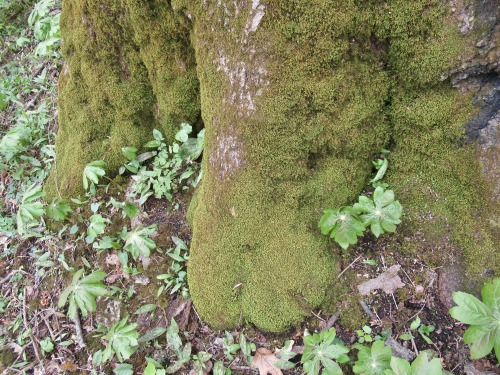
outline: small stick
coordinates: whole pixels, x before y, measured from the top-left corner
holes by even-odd
[[[357,262],[362,256],[361,255],[359,256],[352,262],[339,274],[337,278],[339,279],[342,275],[345,272]]]
[[[83,348],[86,347],[81,326],[80,320],[78,312],[77,311],[75,315],[72,319],[75,325],[75,330],[77,338],[78,344],[81,347],[79,348]]]
[[[12,270],[7,276],[0,280],[0,285],[4,285],[14,274],[18,272],[18,270]]]
[[[35,354],[36,357],[39,363],[42,363],[40,358],[40,354],[33,335],[32,331],[29,326],[27,318],[26,307],[26,290],[24,290],[23,293],[23,302],[22,311],[23,321],[25,329],[30,331],[30,337],[32,342],[32,346],[34,350]]]
[[[315,316],[315,317],[324,322],[326,322],[326,320],[322,318],[317,314],[313,311],[310,312]]]
[[[360,304],[364,311],[370,318],[374,318],[374,314],[372,312],[369,308],[364,300],[359,300],[359,304]]]
[[[328,329],[332,328],[340,316],[340,312],[338,311],[328,319],[327,323],[325,328]]]

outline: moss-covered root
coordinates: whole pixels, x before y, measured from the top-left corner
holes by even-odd
[[[192,6],[195,23],[195,42],[201,91],[202,114],[206,128],[203,189],[198,192],[193,219],[193,236],[188,273],[189,284],[194,303],[201,316],[216,329],[232,327],[239,323],[250,322],[267,331],[281,331],[300,321],[323,301],[326,290],[337,272],[336,255],[317,229],[320,209],[351,203],[363,188],[371,169],[370,157],[388,140],[389,129],[382,112],[389,86],[388,78],[377,62],[377,54],[367,46],[368,34],[354,50],[349,47],[350,35],[358,30],[357,9],[353,2],[316,2],[304,1],[266,1],[266,7],[258,2],[228,1]]]
[[[59,129],[56,142],[56,163],[46,187],[50,197],[56,195],[69,196],[81,190],[81,172],[89,161],[104,159],[111,175],[123,161],[121,148],[127,146],[139,146],[151,137],[151,131],[155,127],[163,131],[171,139],[181,121],[196,122],[199,113],[198,86],[194,70],[193,51],[189,49],[189,30],[183,15],[176,14],[166,5],[158,8],[159,13],[153,13],[143,1],[134,2],[130,9],[125,2],[117,0],[98,1],[94,0],[71,1],[65,0],[62,7],[61,30],[64,41],[63,52],[65,63],[59,79]],[[163,27],[158,27],[158,16],[162,17]],[[167,55],[170,60],[168,64],[164,61]],[[160,70],[153,61],[163,66]],[[138,11],[139,2],[144,9]],[[154,29],[153,38],[148,39]]]

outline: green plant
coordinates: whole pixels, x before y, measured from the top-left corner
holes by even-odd
[[[436,358],[429,360],[427,352],[424,351],[419,354],[411,364],[407,360],[392,356],[390,362],[390,369],[387,369],[384,371],[384,375],[443,375],[442,365],[440,359]]]
[[[92,195],[95,195],[95,187],[99,182],[99,178],[105,175],[106,173],[104,169],[105,163],[102,159],[97,161],[92,161],[86,165],[83,171],[83,186],[85,190],[89,190]]]
[[[492,283],[485,283],[481,291],[482,302],[472,295],[462,292],[453,292],[453,300],[457,305],[450,310],[450,315],[454,318],[470,326],[466,331],[463,338],[465,343],[470,345],[470,354],[472,359],[476,359],[481,358],[487,355],[494,349],[497,359],[500,360],[500,278],[495,278]]]
[[[25,234],[28,229],[39,224],[38,220],[44,213],[43,205],[38,199],[44,196],[41,185],[32,184],[31,186],[27,188],[22,197],[17,214],[17,227],[19,235]]]
[[[35,37],[39,43],[36,47],[34,53],[41,56],[50,56],[59,57],[59,46],[61,39],[59,23],[60,23],[60,11],[51,15],[50,11],[55,5],[55,0],[39,0],[36,4],[28,19],[28,23],[33,28]]]
[[[402,207],[399,201],[395,201],[393,190],[386,190],[382,187],[378,185],[373,194],[373,200],[365,196],[360,196],[358,203],[354,204],[353,208],[360,216],[365,227],[369,226],[372,233],[377,237],[384,233],[384,231],[395,232],[397,224],[401,223],[400,217],[402,216]]]
[[[156,245],[153,240],[148,238],[156,232],[156,225],[154,224],[147,227],[138,226],[130,232],[126,232],[122,234],[122,238],[125,242],[124,246],[124,250],[128,251],[132,256],[135,260],[140,256],[143,258],[148,258],[152,249],[156,248]]]
[[[105,226],[111,221],[108,219],[103,217],[99,214],[93,214],[89,219],[89,224],[87,228],[87,236],[84,240],[89,244],[93,243],[98,236],[104,234]]]
[[[189,298],[189,292],[187,284],[187,276],[186,265],[189,258],[189,249],[186,243],[178,237],[172,236],[172,239],[176,245],[174,249],[169,249],[166,254],[173,259],[172,263],[169,268],[167,273],[163,274],[157,276],[157,279],[165,281],[163,285],[158,289],[157,296],[158,296],[166,290],[170,290],[171,295],[179,291],[180,290],[182,297],[186,299]]]
[[[301,358],[304,371],[309,375],[315,375],[319,374],[320,368],[324,367],[323,374],[335,375],[343,373],[338,363],[348,363],[350,360],[347,354],[350,350],[340,341],[336,339],[336,330],[332,328],[328,330],[324,330],[319,333],[304,335],[304,340],[305,348]]]
[[[357,374],[370,375],[385,375],[385,371],[390,368],[390,364],[392,353],[391,348],[384,345],[383,341],[374,341],[371,347],[369,347],[359,344],[352,345],[354,348],[358,349],[358,358],[353,367],[353,372]]]
[[[201,178],[201,174],[195,175],[199,170],[199,165],[194,162],[200,155],[203,149],[204,131],[201,131],[196,138],[188,138],[193,128],[188,124],[183,123],[175,138],[179,143],[176,142],[169,146],[165,145],[163,135],[156,128],[153,132],[153,140],[148,143],[143,147],[157,149],[154,151],[136,156],[136,149],[130,148],[126,148],[123,152],[125,156],[130,161],[123,167],[131,171],[137,170],[136,174],[132,176],[134,182],[130,196],[133,197],[139,195],[139,202],[142,206],[149,196],[153,195],[157,198],[165,197],[169,201],[173,198],[173,194],[180,189],[185,189],[191,186],[195,187],[199,182]],[[153,158],[150,167],[142,166],[139,170],[138,166],[141,162]],[[124,173],[124,168],[119,171]]]
[[[248,342],[244,334],[242,333],[241,332],[239,342],[241,351],[244,356],[245,361],[247,364],[251,364],[253,359],[252,352],[256,350],[256,345],[252,342]]]
[[[212,355],[203,351],[201,351],[194,355],[193,356],[193,371],[198,375],[202,375],[206,374],[207,365],[206,364],[212,357]]]
[[[120,362],[129,359],[133,353],[137,350],[139,334],[136,330],[137,326],[137,323],[127,324],[128,316],[115,323],[102,337],[106,342],[106,347],[102,352],[102,356],[100,363],[104,363],[110,360],[115,354]],[[105,331],[107,329],[102,327],[101,331]]]
[[[62,199],[53,199],[50,204],[46,208],[46,215],[51,219],[57,221],[61,221],[65,220],[72,211],[71,207],[66,200]]]
[[[230,332],[226,331],[225,336],[223,340],[223,351],[226,359],[230,361],[234,359],[233,355],[235,355],[238,351],[240,349],[240,345],[234,343],[234,338]]]
[[[40,346],[44,354],[52,352],[54,349],[54,344],[49,337],[44,338],[46,339],[40,340]]]
[[[320,220],[319,224],[322,234],[326,235],[330,234],[330,237],[334,239],[342,248],[347,249],[349,245],[357,243],[358,238],[364,234],[365,227],[354,208],[349,206],[346,206],[336,210],[332,209],[325,210],[323,215]]]
[[[122,216],[124,219],[127,215],[130,219],[136,218],[139,213],[139,207],[133,203],[127,201],[123,202],[120,202],[111,197],[109,201],[106,206],[108,206],[107,207],[111,205],[113,208],[118,209],[122,211]]]
[[[231,375],[231,370],[227,368],[224,366],[224,362],[221,360],[215,363],[213,367],[213,374],[216,375]]]
[[[108,294],[107,288],[102,282],[106,275],[106,273],[102,271],[96,271],[85,277],[81,278],[84,272],[83,268],[74,273],[71,284],[61,293],[58,303],[58,307],[61,308],[69,301],[68,316],[73,319],[77,317],[77,307],[81,311],[83,316],[87,316],[88,312],[94,312],[97,306],[95,298],[99,296],[104,296]]]
[[[172,317],[169,327],[167,329],[167,343],[169,348],[174,352],[175,358],[174,362],[169,366],[167,367],[166,371],[169,375],[177,372],[182,368],[190,361],[191,357],[191,345],[188,341],[183,347],[181,338],[179,335],[179,328],[177,324]]]
[[[369,326],[365,325],[366,326],[363,326],[361,330],[357,330],[356,332],[358,337],[358,342],[360,343],[364,343],[364,342],[368,343],[373,341],[373,339],[371,335],[372,334],[372,330]]]
[[[156,367],[153,363],[149,362],[144,371],[143,375],[164,375],[166,374],[166,370],[162,369],[156,369]]]
[[[417,316],[410,326],[410,331],[412,331],[417,330],[417,331],[426,342],[432,346],[433,342],[429,337],[429,336],[433,331],[434,333],[435,327],[432,325],[426,325],[422,323],[421,324],[421,319]],[[414,338],[414,336],[410,333],[406,333],[408,334],[402,334],[398,337],[403,340],[410,340]]]
[[[369,227],[372,233],[377,237],[386,232],[395,232],[397,224],[401,223],[400,219],[403,213],[402,207],[399,201],[395,201],[394,192],[391,190],[386,190],[388,185],[380,182],[387,170],[388,166],[388,161],[384,158],[373,162],[375,167],[378,171],[375,177],[370,181],[375,190],[373,194],[373,199],[363,195],[359,196],[358,202],[351,206],[345,206],[338,209],[329,209],[325,210],[320,220],[318,225],[323,235],[329,235],[344,249],[357,243],[359,237],[363,236],[365,230]],[[382,150],[383,153],[387,153],[387,150]]]

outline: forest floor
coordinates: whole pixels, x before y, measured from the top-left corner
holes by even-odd
[[[462,338],[467,326],[456,322],[449,314],[453,271],[430,267],[422,256],[397,251],[401,240],[421,244],[422,238],[404,238],[396,234],[381,241],[368,234],[355,249],[340,257],[338,278],[346,287],[332,311],[308,311],[309,319],[281,334],[268,334],[246,324],[230,332],[213,331],[200,317],[190,299],[185,273],[188,261],[191,232],[186,220],[187,207],[196,183],[192,178],[180,179],[171,199],[140,196],[142,203],[130,199],[131,183],[125,188],[102,185],[95,186],[96,190],[71,202],[59,201],[43,203],[41,187],[54,164],[57,123],[57,77],[61,68],[59,24],[60,5],[57,0],[0,1],[0,168],[0,374],[162,374],[163,369],[170,373],[187,374],[298,374],[307,372],[300,358],[306,347],[305,333],[336,331],[335,343],[349,348],[347,362],[340,367],[349,375],[357,354],[354,344],[370,345],[376,341],[389,342],[394,353],[412,356],[429,349],[441,361],[444,369],[454,374],[500,373],[499,365],[493,353],[479,360],[470,360],[469,349]],[[75,276],[81,268],[86,276],[98,270],[105,271],[89,282],[94,288],[78,302],[75,296],[83,281]],[[68,305],[61,295],[68,286],[73,286],[69,301],[75,297],[77,315],[69,317]],[[197,162],[192,162],[176,171],[178,176],[186,172],[198,173]],[[366,295],[361,296],[357,287],[371,280],[373,284]],[[276,362],[278,358],[290,360],[287,364]],[[140,240],[131,242],[131,232]],[[142,234],[138,228],[152,228]],[[132,161],[138,157],[130,156],[128,167]],[[106,286],[104,293],[97,285]]]

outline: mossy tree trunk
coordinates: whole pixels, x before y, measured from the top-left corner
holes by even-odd
[[[353,204],[366,185],[372,170],[371,161],[382,147],[391,149],[389,181],[406,210],[404,229],[409,233],[423,228],[431,241],[437,241],[451,233],[455,243],[463,248],[467,259],[483,258],[471,268],[475,272],[488,266],[497,271],[500,264],[487,219],[487,191],[472,147],[457,147],[457,140],[464,134],[464,125],[474,112],[468,97],[459,93],[444,77],[456,62],[460,51],[467,47],[449,10],[441,0],[341,1],[280,0],[118,1],[65,1],[63,32],[67,67],[61,78],[61,128],[58,135],[57,176],[59,186],[80,176],[82,166],[87,161],[109,157],[116,166],[120,146],[139,145],[155,126],[171,135],[180,121],[197,121],[199,104],[206,131],[206,143],[203,161],[204,178],[193,202],[193,236],[188,273],[190,290],[199,314],[216,328],[229,328],[247,320],[268,331],[280,331],[299,321],[324,302],[327,289],[335,286],[339,248],[320,235],[316,225],[323,209]]]

